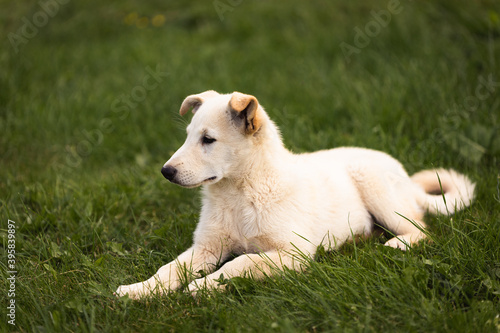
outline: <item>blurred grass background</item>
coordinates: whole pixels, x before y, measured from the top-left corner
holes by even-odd
[[[45,332],[68,331],[319,331],[498,332],[500,328],[499,174],[500,6],[497,1],[290,1],[282,4],[260,1],[111,1],[1,1],[0,26],[0,211],[3,245],[1,290],[7,290],[7,219],[16,221],[16,327],[0,319],[2,329]],[[197,190],[187,190],[168,184],[158,170],[184,140],[186,120],[177,114],[185,96],[210,89],[225,92],[239,91],[255,95],[281,129],[286,146],[297,152],[352,145],[384,150],[400,160],[411,174],[423,168],[452,167],[471,176],[478,184],[475,205],[453,217],[427,217],[434,239],[407,253],[381,247],[384,239],[370,239],[330,253],[321,251],[306,273],[289,272],[263,281],[240,279],[230,282],[229,291],[194,300],[183,292],[141,303],[112,297],[117,285],[144,280],[190,245],[200,205]],[[374,17],[398,4],[387,25],[379,23]],[[365,45],[356,44],[359,29],[365,33]],[[347,57],[342,42],[358,49]],[[2,291],[3,309],[9,298]],[[157,80],[144,81],[156,73]]]

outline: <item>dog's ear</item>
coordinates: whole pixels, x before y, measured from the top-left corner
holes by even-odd
[[[259,109],[259,104],[257,99],[253,96],[244,94],[237,92],[233,92],[232,96],[229,102],[229,107],[237,123],[241,123],[244,128],[245,133],[251,135],[258,131],[262,125],[262,121],[261,116]]]
[[[192,108],[193,115],[205,100],[212,97],[219,95],[218,93],[212,90],[211,90],[198,94],[191,95],[185,98],[182,104],[179,112],[182,117],[184,115]]]

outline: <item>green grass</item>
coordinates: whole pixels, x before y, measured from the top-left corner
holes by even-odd
[[[357,28],[363,29],[374,20],[371,11],[387,10],[388,1],[291,1],[279,4],[262,1],[221,2],[231,6],[221,20],[212,1],[138,1],[104,2],[92,1],[69,1],[16,51],[8,39],[42,10],[38,2],[2,1],[0,36],[0,232],[2,236],[0,294],[2,313],[0,329],[24,332],[246,331],[309,332],[500,332],[500,17],[500,7],[496,1],[400,1],[400,11],[347,61],[339,45],[343,42],[353,45]],[[190,245],[199,210],[199,192],[170,185],[158,170],[183,141],[186,120],[177,115],[184,96],[209,89],[227,92],[236,90],[255,95],[281,128],[286,146],[297,153],[351,144],[382,150],[398,158],[411,173],[427,167],[452,167],[468,175],[477,182],[477,198],[472,206],[450,218],[443,216],[427,216],[431,239],[406,253],[382,246],[388,235],[346,245],[334,252],[320,251],[304,273],[287,271],[260,281],[243,278],[231,280],[226,291],[194,298],[181,292],[141,302],[115,298],[112,294],[117,286],[146,279]],[[8,325],[6,311],[8,300],[7,259],[9,219],[16,222],[16,326]],[[149,68],[164,73],[155,89],[140,90]],[[137,102],[126,110],[115,107],[122,95],[135,93]],[[139,26],[159,14],[165,18],[159,26],[138,27],[131,13],[137,13]],[[493,80],[486,90],[483,81]]]

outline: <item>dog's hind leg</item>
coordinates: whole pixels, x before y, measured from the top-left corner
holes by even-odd
[[[358,166],[349,169],[349,173],[356,185],[363,202],[366,208],[375,218],[377,222],[395,234],[396,236],[385,243],[385,245],[404,250],[419,241],[425,237],[424,229],[426,225],[422,222],[423,214],[416,201],[417,190],[402,168],[395,168],[391,171],[387,171],[373,166]]]

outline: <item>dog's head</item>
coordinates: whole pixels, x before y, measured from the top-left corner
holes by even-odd
[[[213,91],[207,91],[202,93],[188,96],[183,102],[180,109],[180,114],[185,115],[191,108],[194,115],[187,129],[187,137],[185,142],[165,164],[161,171],[165,178],[174,183],[184,187],[196,187],[202,185],[214,184],[224,178],[231,177],[238,170],[242,170],[243,164],[248,163],[259,142],[260,132],[265,122],[270,121],[255,97],[237,92],[231,94],[223,95]]]

